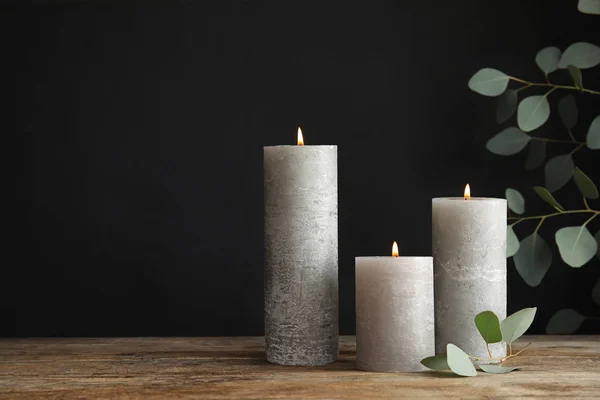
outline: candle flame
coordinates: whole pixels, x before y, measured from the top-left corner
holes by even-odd
[[[297,142],[298,146],[304,146],[304,141],[302,131],[300,127],[298,127],[297,136]]]
[[[398,246],[396,241],[393,242],[392,251],[392,257],[399,257],[399,255]]]
[[[469,200],[471,198],[471,194],[470,185],[468,184],[467,183],[464,192],[464,198],[465,200]]]

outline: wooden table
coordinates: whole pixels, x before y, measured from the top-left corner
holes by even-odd
[[[600,336],[532,336],[518,342],[516,351],[529,341],[534,342],[516,361],[524,370],[504,375],[481,374],[473,378],[459,378],[444,372],[394,373],[369,373],[355,370],[355,350],[354,337],[342,337],[341,342],[341,358],[339,362],[319,367],[286,367],[269,364],[264,359],[262,337],[204,338],[0,339],[0,398],[21,399],[44,398],[107,398],[163,399],[168,397],[208,399],[385,399],[426,397],[499,398],[519,397],[600,398]]]

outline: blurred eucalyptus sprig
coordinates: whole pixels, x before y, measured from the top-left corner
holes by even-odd
[[[573,156],[583,149],[600,150],[600,115],[596,116],[587,128],[585,141],[577,139],[573,131],[579,118],[579,111],[573,92],[588,96],[600,96],[600,87],[589,88],[582,71],[600,65],[600,46],[586,42],[578,42],[570,45],[563,51],[556,47],[547,47],[536,53],[535,62],[544,75],[545,82],[530,82],[504,73],[494,68],[483,68],[472,76],[468,84],[470,89],[485,96],[497,97],[496,121],[500,124],[509,121],[516,112],[517,125],[504,129],[489,140],[486,146],[491,153],[506,156],[517,154],[529,145],[525,166],[528,171],[545,164],[547,143],[560,144],[571,146],[568,152],[549,159],[544,168],[544,185],[532,188],[538,197],[554,209],[552,213],[528,216],[508,216],[507,257],[513,257],[516,269],[526,284],[532,287],[538,286],[552,264],[552,250],[538,232],[547,219],[568,215],[580,215],[588,217],[581,225],[563,227],[555,233],[555,241],[562,259],[570,267],[579,268],[588,263],[597,254],[599,258],[600,228],[594,237],[587,226],[600,214],[600,206],[591,207],[587,201],[599,199],[600,195],[592,179],[577,167]],[[566,139],[547,138],[531,133],[548,121],[551,111],[549,96],[555,92],[562,92],[566,94],[558,101],[557,112],[566,130]],[[548,333],[571,333],[576,331],[584,320],[588,318],[571,309],[562,309],[553,315],[546,329]],[[566,209],[554,198],[553,193],[564,187],[572,179],[582,195],[582,207],[578,209]],[[509,210],[518,215],[525,213],[525,199],[517,189],[507,188],[506,194]],[[537,226],[530,235],[521,240],[515,235],[514,226],[525,220],[538,220]],[[600,15],[600,0],[579,0],[578,10],[583,13]],[[565,69],[571,77],[572,85],[556,84],[550,80],[550,74]],[[519,97],[528,89],[537,87],[548,89],[544,94],[527,96],[519,101]],[[592,292],[592,300],[600,306],[600,278]],[[517,88],[508,88],[511,82],[518,84]]]
[[[425,358],[420,362],[426,367],[433,370],[450,370],[459,376],[476,376],[477,372],[473,362],[487,361],[487,364],[481,363],[477,365],[484,372],[496,374],[502,374],[521,369],[521,367],[503,365],[506,361],[515,357],[522,353],[528,345],[516,353],[513,353],[512,344],[527,331],[534,320],[537,308],[533,307],[520,310],[500,322],[498,317],[493,311],[484,311],[475,316],[474,321],[477,328],[485,342],[489,356],[488,360],[469,355],[457,346],[450,343],[446,345],[446,353]],[[509,354],[500,358],[494,358],[489,345],[503,342],[507,344]]]

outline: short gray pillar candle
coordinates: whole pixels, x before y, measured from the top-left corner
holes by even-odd
[[[480,312],[490,310],[496,313],[501,320],[506,317],[507,290],[506,285],[506,265],[507,203],[505,199],[487,198],[470,198],[470,189],[467,184],[464,197],[452,198],[433,198],[432,203],[432,248],[434,264],[436,344],[436,353],[446,352],[446,344],[452,343],[458,346],[470,355],[485,359],[489,357],[484,341],[474,324],[474,317]],[[494,357],[502,357],[506,355],[506,344],[492,344],[491,347]]]
[[[265,207],[264,211],[265,255],[265,340],[267,361],[287,365],[323,365],[337,360],[339,343],[338,306],[338,217],[337,146],[270,146],[264,148],[264,171]]]
[[[433,355],[435,350],[434,323],[434,304],[433,263],[431,257],[356,257],[356,364],[358,369],[369,371],[386,372],[403,372],[420,371],[426,369],[420,362],[423,358]]]

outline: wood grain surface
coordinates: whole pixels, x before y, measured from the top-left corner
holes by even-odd
[[[392,373],[372,373],[355,370],[355,337],[341,337],[341,361],[321,367],[295,367],[271,365],[264,360],[262,337],[208,338],[112,338],[0,339],[0,399],[70,398],[139,399],[187,398],[194,399],[350,399],[443,398],[600,398],[600,336],[529,336],[519,341],[514,350],[522,348],[527,342],[533,342],[512,364],[523,366],[523,370],[503,375],[480,374],[473,378],[460,378],[444,372]]]

